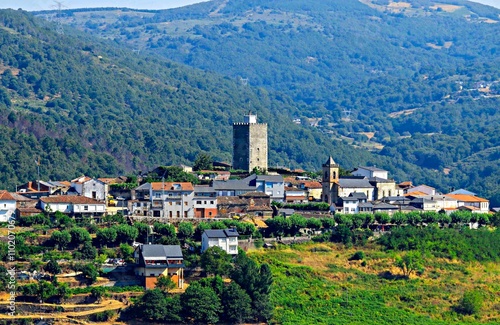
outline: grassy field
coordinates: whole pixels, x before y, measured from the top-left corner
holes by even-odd
[[[360,249],[348,248],[334,244],[314,244],[310,243],[291,247],[279,247],[275,250],[265,250],[254,251],[248,254],[260,262],[270,263],[275,279],[272,297],[275,304],[275,323],[282,324],[448,324],[471,324],[500,323],[500,265],[493,263],[481,264],[477,263],[467,264],[443,259],[427,258],[425,262],[425,272],[420,276],[413,276],[409,279],[403,278],[400,270],[394,266],[395,253],[387,253],[374,245]],[[454,312],[454,308],[466,290],[479,290],[484,298],[484,305],[479,315],[471,316],[463,316]],[[350,257],[358,250],[364,251],[365,260],[349,261]]]

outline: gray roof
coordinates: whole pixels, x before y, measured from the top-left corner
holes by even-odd
[[[393,180],[386,179],[378,177],[373,177],[369,178],[370,183],[371,182],[378,183],[395,183],[395,181]]]
[[[369,167],[367,166],[360,166],[359,165],[358,170],[359,168],[371,171],[383,171],[385,172],[386,170],[378,168],[374,166]]]
[[[151,183],[145,183],[135,188],[136,192],[138,190],[150,190],[151,188]]]
[[[245,179],[243,180],[237,180],[217,181],[217,180],[213,182],[213,189],[217,191],[224,190],[234,190],[245,191],[249,192],[255,190],[255,186],[250,186],[246,180]]]
[[[208,238],[222,238],[233,237],[237,237],[239,236],[238,232],[234,229],[235,230],[229,229],[211,229],[203,231],[205,232],[203,233],[206,234]]]
[[[373,204],[369,202],[363,202],[358,204],[358,208],[373,208]]]
[[[459,189],[449,193],[450,194],[458,194],[471,195],[476,196],[477,194],[467,190],[463,189]]]
[[[351,201],[354,202],[358,201],[358,199],[354,197],[348,196],[350,197],[340,197],[341,200],[345,202],[347,201]]]
[[[215,191],[214,187],[212,187],[204,185],[195,185],[194,188],[194,192],[197,193],[211,193],[215,192]]]
[[[350,194],[349,197],[355,198],[359,200],[364,200],[362,199],[366,200],[367,198],[366,194],[364,193],[358,192],[354,192]]]
[[[394,210],[398,209],[398,207],[393,205],[381,202],[373,206],[373,209],[388,210],[394,209]]]
[[[343,188],[373,188],[373,187],[369,182],[367,179],[353,179],[349,178],[349,179],[344,178],[340,178],[339,181],[339,185]]]
[[[257,175],[256,180],[259,181],[271,182],[280,183],[284,182],[284,180],[283,176],[279,175]]]
[[[162,259],[173,258],[183,258],[182,251],[179,245],[147,245],[145,244],[140,246],[141,251],[144,258]]]

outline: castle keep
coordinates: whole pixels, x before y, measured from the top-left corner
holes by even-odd
[[[257,123],[257,116],[249,114],[244,117],[244,123],[233,123],[233,169],[251,171],[256,167],[264,171],[266,171],[268,167],[268,148],[267,127],[267,123]]]

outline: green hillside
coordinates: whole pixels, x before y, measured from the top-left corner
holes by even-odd
[[[129,46],[130,50],[151,53],[208,71],[216,72],[233,80],[244,80],[252,87],[264,87],[270,91],[278,91],[292,99],[296,110],[288,111],[288,115],[306,121],[317,121],[316,128],[333,139],[342,139],[356,147],[367,149],[388,158],[381,163],[399,180],[407,178],[435,186],[445,192],[451,187],[466,187],[488,197],[495,197],[498,204],[500,165],[496,130],[500,124],[498,110],[500,101],[499,10],[470,2],[458,0],[393,2],[388,0],[334,1],[310,1],[216,0],[178,9],[143,12],[123,9],[79,10],[66,11],[59,18],[62,22]],[[55,16],[50,12],[37,13],[45,18]],[[484,150],[490,153],[475,159]]]
[[[63,35],[58,34],[54,25],[23,11],[1,10],[0,15],[0,150],[0,188],[15,189],[15,185],[36,178],[36,159],[40,156],[41,164],[40,171],[42,179],[70,179],[82,174],[93,176],[115,175],[119,173],[145,171],[160,164],[191,163],[200,152],[207,152],[217,159],[231,161],[232,123],[242,121],[244,115],[250,110],[258,115],[259,120],[269,123],[270,163],[297,168],[318,169],[330,153],[346,166],[355,166],[358,162],[383,164],[382,160],[362,150],[351,150],[348,145],[331,140],[317,129],[292,123],[292,118],[301,108],[284,94],[257,87],[246,87],[234,80],[190,68],[153,56],[138,55],[111,42],[99,40],[75,30],[66,29]]]

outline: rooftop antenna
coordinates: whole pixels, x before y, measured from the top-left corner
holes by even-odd
[[[40,157],[37,158],[39,159],[35,159],[35,162],[37,166],[37,170],[38,178],[37,182],[38,186],[38,192],[40,192]]]
[[[343,112],[344,115],[347,120],[350,120],[350,116],[352,112],[352,110],[350,109],[344,109]]]
[[[64,33],[63,27],[62,24],[62,9],[63,7],[68,8],[61,3],[63,2],[54,0],[55,4],[56,3],[55,7],[57,7],[56,22],[57,23],[56,28],[56,32],[61,35],[65,34]]]
[[[248,78],[244,78],[240,76],[239,79],[239,80],[243,86],[247,86],[249,78],[248,80]]]

